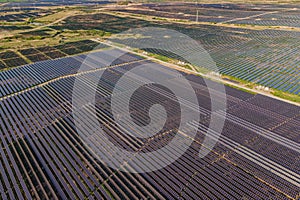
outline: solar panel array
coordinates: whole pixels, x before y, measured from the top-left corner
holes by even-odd
[[[199,22],[219,22],[231,24],[242,24],[238,27],[233,27],[213,25],[198,24],[168,23],[164,20],[148,21],[131,17],[121,18],[117,18],[114,14],[109,17],[105,14],[97,15],[97,19],[103,19],[103,23],[88,24],[102,30],[119,33],[124,29],[139,27],[160,26],[181,32],[191,37],[199,42],[210,54],[216,63],[221,74],[230,76],[256,84],[293,94],[300,95],[299,76],[299,31],[285,28],[283,29],[276,27],[281,26],[299,27],[299,7],[295,5],[288,5],[282,7],[277,5],[270,5],[260,11],[255,7],[256,12],[250,18],[246,18],[248,13],[253,11],[251,6],[245,4],[242,10],[234,10],[235,8],[230,9],[225,7],[215,11],[212,5],[208,5],[208,9],[199,10]],[[170,5],[166,6],[157,4],[148,6],[155,10],[149,10],[147,6],[140,9],[128,9],[118,8],[118,11],[154,16],[170,18],[191,19],[195,22],[195,15],[182,14],[181,12],[187,12],[191,6],[196,14],[197,9],[197,5],[192,5],[187,4],[179,5]],[[243,23],[247,24],[273,26],[266,28],[243,28]],[[232,14],[236,15],[235,17],[223,18],[223,14],[217,14],[220,10],[228,14]],[[201,12],[210,17],[202,17]],[[76,17],[72,17],[72,21],[76,21]],[[70,23],[67,28],[72,29]],[[117,41],[121,43],[125,42],[121,40]],[[85,16],[86,19],[92,16]],[[80,23],[80,17],[77,18]],[[294,7],[298,9],[294,11]],[[160,54],[162,52],[154,52]],[[165,56],[169,55],[161,54]]]
[[[299,145],[300,139],[297,130],[293,132],[288,131],[300,126],[300,108],[295,106],[259,95],[254,95],[226,87],[228,105],[225,126],[219,141],[211,153],[202,160],[197,156],[206,133],[211,114],[209,93],[202,77],[180,73],[190,81],[198,98],[199,105],[190,105],[187,97],[184,106],[194,106],[199,107],[201,118],[200,122],[189,122],[190,126],[199,126],[199,130],[191,146],[186,153],[172,164],[163,169],[147,173],[134,174],[122,172],[121,168],[130,166],[122,165],[119,170],[110,168],[96,159],[83,143],[77,132],[72,113],[72,90],[76,76],[81,76],[84,84],[89,84],[89,77],[95,75],[95,70],[105,70],[105,75],[99,82],[97,89],[96,108],[101,126],[110,139],[116,144],[128,150],[148,152],[152,151],[167,144],[177,132],[173,129],[180,113],[172,111],[167,126],[156,135],[148,139],[132,138],[122,132],[122,128],[116,125],[110,109],[111,94],[117,81],[129,70],[149,61],[128,53],[119,58],[123,52],[115,49],[93,53],[89,58],[82,73],[76,73],[86,56],[82,55],[37,63],[17,68],[0,73],[1,82],[0,113],[1,117],[0,142],[1,147],[0,154],[0,190],[2,199],[147,199],[172,199],[179,198],[200,199],[240,199],[244,198],[265,199],[280,199],[297,198],[300,190],[300,160]],[[169,92],[156,85],[147,85],[139,91],[148,95],[147,101],[137,98],[133,100],[136,116],[143,122],[148,120],[142,112],[145,106],[158,102],[166,106],[176,105]],[[88,114],[81,116],[89,120],[90,104],[81,108]],[[225,117],[224,110],[218,110],[218,117]],[[156,64],[161,73],[166,73],[163,66]],[[185,132],[181,137],[189,137],[189,128]],[[117,96],[133,88],[128,87],[125,91],[118,91]],[[112,58],[117,58],[113,63],[108,62]],[[165,154],[156,159],[164,159]],[[149,163],[157,162],[150,159]],[[81,96],[87,95],[82,91]],[[181,88],[183,92],[188,88]]]
[[[28,59],[29,61],[34,62],[42,61],[51,59],[55,59],[65,57],[72,55],[79,54],[103,48],[107,48],[109,46],[90,40],[83,40],[75,42],[69,42],[62,44],[54,46],[50,46],[34,48],[33,47],[29,48],[23,49],[18,50],[20,54]],[[16,67],[23,65],[28,64],[28,61],[27,61],[15,52],[8,50],[0,53],[0,69]]]
[[[0,69],[4,69],[5,68],[19,66],[27,64],[27,61],[26,61],[17,54],[15,52],[11,51],[7,51],[5,52],[1,52],[0,55]]]
[[[0,15],[0,21],[11,22],[23,22],[32,17],[40,17],[50,13],[52,13],[44,10],[40,10],[37,12],[32,12],[20,13],[8,14]],[[18,9],[17,11],[19,11]]]
[[[127,12],[135,14],[139,14],[148,15],[167,18],[188,20],[192,21],[235,24],[246,24],[270,26],[280,26],[299,27],[299,5],[295,4],[287,4],[283,5],[271,4],[260,5],[242,4],[210,4],[188,3],[174,3],[164,4],[160,3],[154,4],[146,4],[132,5],[128,7],[117,8],[113,8],[114,11],[123,12]]]

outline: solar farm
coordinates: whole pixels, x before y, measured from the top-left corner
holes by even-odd
[[[129,12],[135,14],[142,14],[161,17],[180,19],[187,19],[191,21],[205,22],[224,23],[249,24],[262,25],[285,26],[300,27],[298,22],[299,18],[298,13],[299,5],[280,5],[272,4],[274,5],[263,4],[259,5],[251,4],[253,5],[237,4],[209,4],[191,3],[187,3],[167,4],[169,3],[161,4],[156,4],[144,4],[125,8],[121,9],[117,9],[117,11],[124,12]]]
[[[206,24],[192,24],[188,25],[180,24],[175,25],[167,23],[163,20],[162,22],[157,22],[156,26],[169,27],[184,33],[197,40],[209,51],[214,60],[217,64],[221,73],[227,75],[246,81],[290,93],[296,94],[300,94],[299,77],[299,63],[298,59],[299,51],[299,31],[291,31],[271,29],[254,30],[241,27],[237,27],[233,28],[225,26],[225,27]],[[214,8],[209,9],[200,7],[198,10],[193,4],[191,7],[184,5],[173,8],[173,6],[157,6],[154,5],[148,6],[152,9],[139,10],[132,9],[114,10],[120,12],[148,15],[152,15],[164,18],[185,19],[195,21],[195,16],[189,17],[185,13],[183,18],[177,14],[185,10],[193,12],[195,14],[201,12],[206,16],[208,20],[203,19],[198,16],[199,21],[218,23],[235,23],[241,21],[237,19],[245,18],[249,15],[258,15],[263,11],[251,11],[251,8],[244,8],[245,12],[239,12],[239,10],[225,9],[219,9],[229,15],[227,18],[219,18],[213,19],[210,15],[218,16]],[[133,18],[127,18],[128,21],[135,21],[134,25],[143,27],[146,21]],[[294,23],[300,22],[296,18],[277,26],[290,26],[294,27]],[[117,21],[111,20],[109,29],[111,29],[120,22],[125,20],[122,18]],[[111,18],[104,15],[104,19]],[[253,22],[252,18],[248,20]],[[101,24],[97,23],[98,27]],[[293,12],[300,12],[293,10]],[[285,13],[287,11],[280,11]],[[153,24],[146,24],[148,26]],[[173,10],[167,10],[168,8]]]
[[[217,198],[244,198],[263,199],[267,198],[280,199],[296,198],[300,188],[299,165],[299,134],[298,130],[300,122],[299,107],[291,105],[259,95],[253,95],[226,86],[228,105],[225,126],[220,139],[213,151],[203,159],[198,158],[197,154],[205,134],[210,116],[210,98],[202,77],[181,73],[192,82],[200,103],[201,119],[198,132],[193,144],[181,158],[167,168],[149,173],[133,174],[111,169],[95,159],[87,149],[83,146],[74,126],[71,110],[72,89],[75,77],[82,75],[76,73],[81,65],[85,56],[81,55],[49,61],[44,61],[6,71],[1,73],[1,166],[1,194],[3,199],[34,199],[61,198],[98,199],[96,198],[135,199],[156,198],[165,199],[186,198],[197,199],[201,197],[210,199]],[[168,142],[176,132],[168,129],[163,130],[150,140],[144,140],[122,137],[120,129],[114,126],[112,115],[109,108],[109,100],[115,83],[128,70],[144,62],[152,62],[129,53],[119,58],[120,50],[112,49],[93,53],[104,61],[90,60],[91,65],[83,72],[93,77],[94,69],[105,70],[106,76],[99,84],[97,102],[96,106],[100,121],[106,134],[114,141],[125,148],[127,144],[136,151],[150,150]],[[160,102],[172,105],[172,99],[163,93],[151,94],[147,103]],[[104,59],[110,56],[116,56],[116,61],[108,66]],[[175,123],[179,113],[174,112],[169,124]],[[144,90],[160,91],[152,87],[148,86]],[[224,110],[218,110],[219,116],[224,117]],[[142,104],[136,100],[137,112]],[[92,109],[87,105],[84,109]],[[190,123],[197,125],[196,121]]]
[[[299,31],[292,31],[268,29],[256,30],[246,28],[238,27],[233,28],[229,27],[217,26],[206,24],[186,24],[182,23],[176,24],[169,23],[164,20],[160,21],[147,21],[142,19],[131,17],[121,17],[105,14],[95,14],[93,15],[81,15],[68,18],[62,25],[53,27],[52,28],[59,30],[63,28],[67,28],[72,30],[81,27],[88,29],[92,29],[96,28],[105,31],[115,33],[119,33],[130,28],[149,27],[149,26],[169,28],[183,33],[198,41],[210,53],[217,65],[221,74],[237,78],[244,81],[289,93],[298,95],[300,93],[298,60],[299,50]],[[85,25],[84,21],[93,21]],[[151,53],[161,54],[161,52],[153,52]],[[170,57],[173,55],[167,55],[163,54],[165,56]],[[135,10],[129,10],[129,12],[137,11]],[[176,15],[171,17],[176,19]],[[123,10],[123,12],[127,12],[128,10]]]
[[[81,40],[83,41],[71,42],[60,45],[34,48],[21,49],[16,52],[11,51],[7,51],[0,53],[0,69],[4,69],[9,68],[21,66],[29,63],[30,62],[36,62],[40,61],[53,59],[70,56],[71,55],[78,54],[94,50],[96,48],[105,48],[106,46],[90,40]]]
[[[300,200],[300,53],[299,4],[191,3],[166,2],[142,3],[102,1],[45,0],[38,2],[20,2],[0,3],[0,32],[0,67],[0,199],[6,200],[25,199],[137,199],[276,199]],[[129,34],[128,30],[148,27],[163,28],[177,31],[189,37],[204,48],[215,63],[218,73],[205,68],[205,64],[194,65],[182,56],[157,48],[137,48],[134,44],[151,42],[160,45],[159,41],[141,31],[137,34]],[[151,109],[158,105],[163,107],[167,117],[161,129],[148,137],[138,135],[144,127],[161,119],[160,112],[153,113]],[[99,156],[92,145],[102,144],[107,141],[116,147],[130,153],[130,160],[118,160],[121,153],[104,144]],[[165,86],[149,81],[151,74],[155,80],[164,77],[164,82],[176,89],[177,93]],[[146,166],[156,166],[162,163],[170,163],[159,169],[140,172],[136,169]],[[130,123],[122,125],[119,121],[127,118],[125,110],[129,110]],[[157,151],[156,158],[139,157]],[[212,121],[223,125],[221,130],[211,125]],[[169,154],[164,150],[176,139],[176,147],[170,145]],[[101,132],[105,134],[105,138],[91,137]],[[115,163],[113,167],[105,161],[104,157]],[[204,148],[208,153],[203,157],[199,154]],[[184,48],[179,41],[175,48]],[[196,103],[189,94],[195,94]],[[127,102],[124,97],[133,94]],[[92,141],[90,145],[82,134]],[[195,110],[197,121],[192,116]],[[185,79],[191,87],[186,87]],[[225,93],[217,89],[223,87]],[[152,68],[139,68],[148,65]],[[185,149],[186,142],[191,144]],[[115,113],[116,104],[119,112]]]

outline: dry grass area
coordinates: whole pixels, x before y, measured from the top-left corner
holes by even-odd
[[[55,21],[59,20],[65,17],[65,16],[69,16],[74,15],[80,12],[81,11],[67,10],[63,10],[58,12],[57,12],[53,14],[42,17],[35,20],[35,21],[43,23],[51,23]]]

